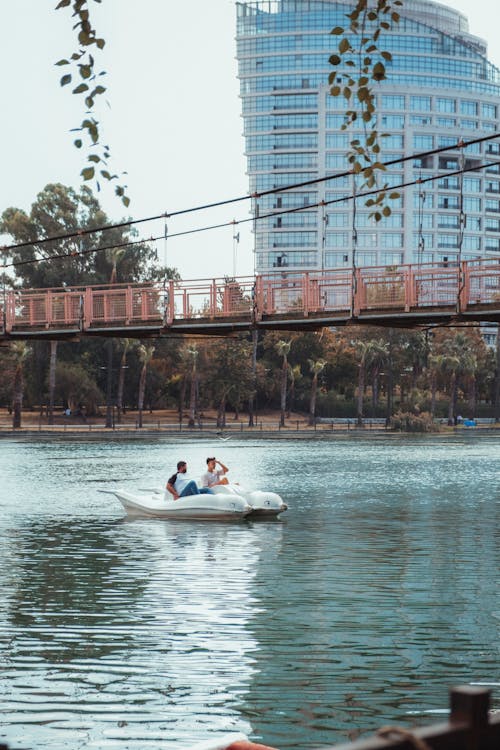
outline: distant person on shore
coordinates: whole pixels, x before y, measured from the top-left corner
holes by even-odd
[[[184,460],[177,463],[177,472],[170,477],[166,485],[166,489],[173,495],[174,500],[188,496],[202,494],[213,494],[212,490],[207,487],[199,489],[195,480],[190,479],[187,475],[187,464]]]
[[[207,467],[207,471],[202,475],[201,480],[202,487],[206,487],[210,488],[217,485],[223,485],[228,484],[228,479],[224,476],[229,470],[225,465],[214,457],[206,458]],[[215,467],[217,466],[221,467],[218,469]]]

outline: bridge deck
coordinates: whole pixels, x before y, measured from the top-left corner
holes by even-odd
[[[500,322],[500,262],[484,261],[464,262],[451,267],[436,265],[363,268],[355,271],[339,269],[307,272],[286,271],[253,277],[183,281],[169,281],[164,285],[146,284],[40,289],[5,290],[0,298],[0,340],[6,341],[19,338],[71,338],[77,336],[123,336],[132,337],[165,336],[171,334],[224,335],[256,327],[265,330],[307,330],[353,323],[407,327],[465,320]]]

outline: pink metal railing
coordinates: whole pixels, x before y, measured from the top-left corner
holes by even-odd
[[[170,281],[166,285],[148,284],[5,291],[0,298],[0,333],[49,330],[83,330],[136,327],[160,327],[180,321],[257,321],[274,317],[297,320],[315,317],[391,315],[400,312],[463,312],[485,307],[500,312],[500,263],[485,260],[446,267],[440,264],[375,267],[352,270],[337,269],[322,271],[284,271],[244,278]]]

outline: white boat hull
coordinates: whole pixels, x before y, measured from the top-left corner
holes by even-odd
[[[129,516],[197,520],[229,521],[242,520],[251,513],[252,509],[245,499],[236,495],[191,495],[174,500],[163,491],[142,495],[134,494],[122,489],[107,491],[118,499]]]
[[[238,485],[218,485],[212,488],[217,495],[230,496],[238,496],[244,499],[250,505],[252,509],[247,519],[268,519],[275,518],[287,510],[288,506],[277,493],[266,491],[248,491],[242,488]]]

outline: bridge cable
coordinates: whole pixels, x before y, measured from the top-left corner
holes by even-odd
[[[14,250],[54,241],[58,241],[100,232],[128,227],[138,224],[169,218],[249,200],[260,198],[269,195],[288,191],[330,181],[351,175],[354,171],[350,169],[345,171],[312,179],[242,196],[200,205],[168,213],[166,212],[156,215],[139,219],[132,219],[120,222],[87,229],[80,229],[76,231],[4,246],[0,248],[4,251]],[[418,158],[434,155],[459,148],[461,143],[465,147],[495,139],[500,137],[500,133],[495,133],[465,142],[459,140],[456,145],[449,145],[383,162],[384,167],[394,166]]]
[[[156,241],[163,238],[164,234],[154,237],[144,238],[130,242],[116,243],[100,247],[66,253],[59,253],[29,260],[17,261],[5,264],[5,268],[16,267],[50,260],[63,259],[81,256],[116,248],[125,248]],[[256,221],[256,216],[237,221],[233,220],[169,234],[170,239],[222,228]],[[441,174],[401,183],[388,187],[387,190],[395,190],[435,181],[442,178],[461,174],[462,170],[455,170],[445,175]],[[353,195],[339,197],[324,202],[326,206],[379,194],[378,188]],[[263,220],[276,216],[295,213],[304,211],[304,207],[300,206],[290,209],[285,209],[261,215],[257,220]],[[475,165],[464,168],[463,173],[500,165],[500,161],[486,163],[479,167]],[[318,208],[322,202],[308,205],[307,209]],[[29,244],[39,244],[35,242]]]

